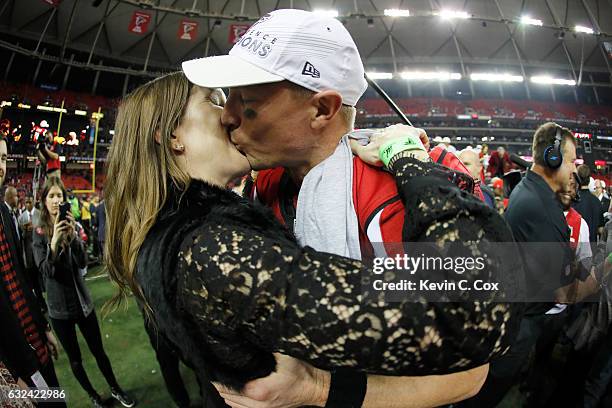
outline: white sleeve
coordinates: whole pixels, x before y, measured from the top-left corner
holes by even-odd
[[[585,220],[581,217],[581,223],[579,237],[576,252],[576,257],[578,261],[588,258],[592,257],[592,253],[590,244],[589,239],[590,233],[589,228]]]

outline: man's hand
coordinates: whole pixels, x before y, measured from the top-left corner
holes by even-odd
[[[386,143],[394,140],[398,140],[410,135],[418,137],[423,145],[424,149],[424,160],[428,157],[426,153],[429,149],[429,139],[426,133],[423,129],[411,127],[406,125],[397,124],[388,127],[374,133],[370,139],[368,144],[363,146],[356,140],[350,139],[350,145],[353,153],[360,157],[365,163],[375,166],[382,166],[383,162],[380,160],[379,153],[380,147]]]
[[[329,392],[330,378],[329,372],[317,369],[304,362],[285,355],[274,353],[278,364],[275,372],[266,377],[254,380],[247,383],[241,393],[230,390],[218,384],[214,384],[227,404],[233,408],[290,408],[304,406],[324,406]]]
[[[56,361],[58,358],[58,351],[59,349],[57,340],[51,330],[47,330],[46,334],[48,342],[47,343],[48,350],[51,354],[52,356]]]

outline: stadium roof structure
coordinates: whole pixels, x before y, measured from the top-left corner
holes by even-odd
[[[490,81],[520,82],[529,97],[529,89],[537,83],[611,88],[612,81],[612,0],[302,0],[1,0],[0,5],[0,47],[15,53],[63,65],[142,76],[154,76],[163,71],[177,69],[182,61],[203,56],[225,54],[232,46],[231,40],[262,15],[277,8],[298,8],[329,13],[342,21],[355,39],[367,70],[381,77],[451,80],[455,78]]]

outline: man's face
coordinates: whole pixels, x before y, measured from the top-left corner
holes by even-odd
[[[221,120],[222,124],[228,128],[231,140],[242,153],[246,155],[253,170],[258,170],[280,166],[291,167],[304,163],[307,151],[312,148],[315,139],[310,137],[310,119],[316,112],[312,106],[308,104],[308,99],[297,94],[290,83],[284,81],[278,83],[232,88],[222,113]]]
[[[570,184],[574,178],[574,173],[577,172],[575,163],[576,157],[576,146],[570,142],[565,142],[563,149],[563,161],[560,167],[555,171],[554,176],[555,183],[557,184],[556,192],[565,191],[570,191]]]
[[[482,166],[481,162],[480,162],[478,154],[474,151],[470,150],[465,151],[461,152],[459,157],[461,161],[466,167],[470,173],[474,180],[479,180],[481,172]]]
[[[18,205],[18,195],[16,189],[13,187],[8,187],[5,192],[5,199],[6,203],[10,205],[12,208],[16,208]]]
[[[499,147],[498,146],[497,151],[499,155],[500,156],[504,156],[505,152],[505,148],[501,147]]]
[[[4,140],[0,140],[0,186],[2,186],[5,178],[6,172],[6,167],[8,154],[6,141]]]
[[[27,197],[25,200],[25,206],[28,212],[33,210],[33,202],[32,198]]]
[[[596,180],[595,183],[595,195],[597,196],[601,196],[599,195],[603,194],[603,187],[600,181],[598,180]]]
[[[572,173],[567,190],[564,190],[557,193],[557,196],[562,205],[564,210],[567,211],[571,206],[571,204],[575,198],[577,193],[577,186],[576,179]]]

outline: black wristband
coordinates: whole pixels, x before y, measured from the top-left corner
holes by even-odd
[[[352,369],[341,368],[331,372],[330,388],[325,408],[358,408],[362,407],[367,388],[367,374],[358,372]]]

